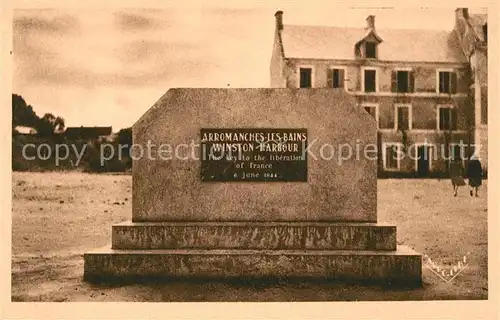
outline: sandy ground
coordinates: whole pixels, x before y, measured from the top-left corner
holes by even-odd
[[[379,221],[397,224],[398,230],[398,243],[407,245],[419,252],[431,257],[432,261],[443,268],[454,265],[468,255],[468,266],[448,284],[427,268],[423,269],[424,287],[409,291],[376,287],[368,287],[331,283],[307,283],[242,284],[215,282],[201,282],[197,283],[175,282],[126,285],[93,285],[83,282],[83,252],[109,244],[111,239],[111,224],[131,219],[131,177],[118,175],[96,175],[77,173],[13,173],[12,251],[12,301],[235,301],[301,301],[412,300],[488,299],[487,260],[487,181],[481,189],[479,198],[470,197],[466,188],[460,189],[458,197],[453,198],[450,181],[446,180],[378,180],[378,203]]]

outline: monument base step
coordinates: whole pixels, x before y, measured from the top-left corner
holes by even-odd
[[[420,254],[407,247],[399,245],[395,251],[376,251],[342,250],[325,251],[317,250],[201,250],[197,249],[183,250],[116,250],[105,248],[86,253],[84,257],[84,280],[89,281],[109,281],[113,279],[168,278],[229,278],[242,279],[265,278],[307,278],[312,279],[325,278],[335,280],[370,282],[381,282],[414,286],[421,286],[422,263]]]
[[[245,249],[298,250],[303,249],[316,250],[396,250],[396,226],[378,223],[359,223],[345,222],[341,223],[327,222],[125,222],[112,226],[112,249]]]

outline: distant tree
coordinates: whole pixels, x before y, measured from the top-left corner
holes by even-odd
[[[130,157],[130,149],[133,143],[132,133],[132,129],[130,126],[129,128],[125,128],[120,130],[117,135],[117,138],[115,142],[122,146],[126,146],[127,147],[123,148],[124,155],[123,153],[122,164],[124,165],[123,170],[131,169],[132,167],[132,160]]]
[[[34,111],[32,106],[27,104],[22,95],[12,94],[12,125],[14,129],[17,126],[23,126],[34,127],[40,136],[50,136],[55,133],[62,132],[65,128],[65,121],[62,117],[57,117],[50,113],[46,113],[42,118],[38,117]]]
[[[117,138],[117,142],[121,145],[128,146],[128,148],[127,149],[131,147],[133,142],[132,141],[132,129],[130,126],[129,128],[125,128],[120,130],[118,133]]]
[[[55,132],[63,132],[65,128],[65,120],[61,117],[56,117],[55,122]]]
[[[65,127],[65,123],[64,119],[60,117],[56,117],[52,114],[50,113],[46,113],[38,122],[36,126],[37,131],[40,136],[50,136],[54,134],[55,133],[61,132],[63,131]]]
[[[37,124],[40,119],[39,118],[34,111],[32,106],[27,104],[23,97],[16,94],[12,94],[12,125],[14,129],[17,126],[26,126],[33,127]]]

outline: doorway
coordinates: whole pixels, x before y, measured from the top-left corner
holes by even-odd
[[[417,175],[420,177],[428,177],[430,173],[431,169],[432,153],[432,147],[427,145],[420,145],[417,150],[416,167]]]

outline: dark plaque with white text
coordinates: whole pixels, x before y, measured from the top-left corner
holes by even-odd
[[[201,129],[201,153],[200,157],[201,167],[201,181],[256,181],[307,182],[307,129],[271,129],[267,128],[239,129],[225,129]]]

